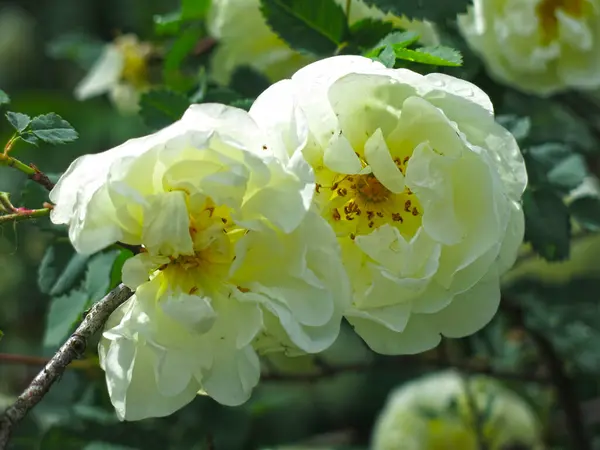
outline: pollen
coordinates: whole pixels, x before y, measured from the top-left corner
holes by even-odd
[[[540,24],[542,39],[542,44],[547,44],[558,37],[558,24],[557,11],[559,10],[572,17],[579,18],[590,13],[585,10],[584,0],[543,0],[536,6],[536,11]]]

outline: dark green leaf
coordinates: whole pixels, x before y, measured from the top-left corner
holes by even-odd
[[[154,25],[154,29],[155,33],[159,36],[169,36],[176,35],[179,31],[181,26],[182,18],[182,11],[174,11],[163,15],[155,15],[153,18]]]
[[[211,4],[211,0],[181,0],[181,15],[183,20],[199,20],[203,19],[206,15],[209,9]]]
[[[37,116],[33,118],[30,125],[32,133],[39,139],[47,143],[54,144],[62,144],[74,141],[78,138],[78,135],[74,128],[65,120],[55,113],[49,113],[43,115]]]
[[[249,111],[249,110],[252,105],[254,101],[253,99],[239,99],[232,101],[229,106],[235,107]]]
[[[350,35],[349,40],[351,44],[359,48],[367,49],[372,48],[379,42],[392,32],[394,25],[390,22],[386,22],[379,20],[369,18],[365,18],[352,24],[349,31]],[[381,45],[377,47],[384,47],[385,44]]]
[[[132,447],[127,447],[120,445],[104,442],[97,441],[87,444],[82,450],[137,450]]]
[[[472,2],[469,0],[397,0],[364,0],[365,3],[371,6],[375,6],[385,12],[391,12],[398,16],[404,15],[410,18],[427,19],[434,21],[439,21],[443,19],[455,19],[457,14],[466,12],[468,5]]]
[[[574,189],[582,183],[587,174],[587,166],[583,157],[579,154],[573,153],[552,168],[547,175],[549,183],[559,188],[570,190]]]
[[[106,295],[109,290],[111,283],[111,275],[114,263],[120,253],[117,249],[93,255],[88,262],[83,288],[92,303],[96,302]]]
[[[54,297],[51,302],[47,318],[46,327],[43,343],[44,347],[54,348],[62,344],[68,336],[88,303],[88,296],[86,292],[82,290],[76,289],[67,294],[59,297]]]
[[[110,277],[110,285],[109,289],[112,289],[116,287],[121,283],[122,275],[122,270],[123,266],[127,260],[134,256],[133,252],[126,249],[122,249],[114,262],[111,270]]]
[[[0,90],[0,105],[2,105],[10,103],[10,97],[2,90]]]
[[[573,218],[585,229],[593,231],[597,231],[600,230],[600,200],[598,197],[590,196],[586,196],[578,198],[569,204],[569,210]]]
[[[384,65],[389,68],[393,68],[395,64],[396,60],[396,55],[394,50],[391,45],[387,45],[375,60],[379,61]]]
[[[31,132],[26,132],[20,136],[23,141],[33,145],[38,146],[40,140]]]
[[[347,19],[341,6],[333,0],[260,0],[262,13],[271,29],[292,47],[298,50],[323,56],[332,55],[345,40],[348,32]]]
[[[228,87],[220,87],[215,87],[209,88],[204,97],[203,103],[221,103],[225,104],[230,105],[237,101],[243,100],[239,93]]]
[[[3,331],[1,329],[0,331],[0,341],[1,341],[4,335]]]
[[[176,92],[165,89],[157,89],[148,92],[143,95],[140,101],[140,113],[147,126],[153,129],[159,129],[169,125],[178,120],[179,120],[190,104],[187,98],[183,95]]]
[[[530,132],[531,128],[531,119],[528,117],[521,117],[514,115],[500,115],[496,117],[496,121],[511,132],[517,141],[521,142],[525,140],[528,136]]]
[[[462,63],[462,57],[459,52],[451,48],[442,46],[430,47],[423,47],[413,51],[397,44],[393,46],[394,48],[396,58],[417,63],[441,66],[459,67]]]
[[[535,251],[548,261],[559,261],[568,258],[570,242],[570,222],[569,211],[556,192],[546,189],[534,190],[536,191],[527,190],[523,197],[523,205],[525,216],[525,240],[530,242]]]
[[[241,66],[233,73],[230,85],[231,88],[243,96],[256,98],[262,92],[271,85],[268,78],[250,67],[246,66]]]
[[[54,296],[62,294],[74,286],[76,282],[80,280],[83,274],[89,257],[75,253],[71,245],[66,243],[52,245],[48,247],[40,264],[38,271],[38,287],[42,293]]]
[[[23,132],[31,122],[31,118],[27,115],[22,113],[9,111],[5,114],[9,122],[13,127],[19,134]]]

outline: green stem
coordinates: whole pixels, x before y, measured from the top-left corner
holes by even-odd
[[[350,20],[351,4],[352,0],[346,0],[346,14],[348,22],[348,25],[350,25]]]
[[[36,173],[35,169],[23,163],[17,159],[6,154],[0,154],[0,165],[6,165],[4,166],[12,167],[24,173],[29,176],[34,176]]]
[[[51,210],[50,208],[44,208],[40,209],[29,210],[25,209],[17,209],[16,213],[4,215],[0,215],[0,224],[9,222],[13,222],[31,219],[48,216]]]

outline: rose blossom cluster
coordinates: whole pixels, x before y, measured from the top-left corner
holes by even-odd
[[[135,294],[110,316],[98,350],[112,402],[120,419],[130,420],[169,415],[203,393],[228,406],[245,403],[261,377],[259,355],[274,351],[291,355],[322,352],[334,342],[345,319],[373,351],[384,354],[413,354],[435,348],[444,336],[454,338],[472,334],[487,324],[498,309],[501,276],[514,262],[525,231],[520,199],[528,177],[515,138],[496,122],[489,96],[469,82],[441,74],[422,75],[405,69],[391,69],[362,56],[335,56],[309,65],[263,92],[248,112],[219,104],[192,105],[178,122],[149,136],[134,139],[104,153],[86,155],[74,161],[51,193],[53,223],[69,225],[69,238],[78,252],[91,254],[117,242],[140,246],[142,251],[124,264],[122,280]]]

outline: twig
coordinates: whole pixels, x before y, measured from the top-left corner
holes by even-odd
[[[49,191],[53,189],[54,185],[50,179],[33,164],[29,165],[25,164],[19,160],[6,154],[0,153],[0,165],[4,165],[10,167],[12,167],[22,172],[27,175],[29,179],[39,184]]]
[[[502,310],[508,314],[517,324],[524,329],[537,349],[540,357],[548,368],[550,380],[553,385],[564,413],[565,425],[571,441],[571,448],[579,450],[593,450],[585,428],[585,423],[580,405],[573,387],[573,382],[567,373],[562,360],[549,339],[538,331],[527,327],[524,318],[524,310],[504,298],[501,304]]]
[[[17,208],[15,213],[11,214],[0,215],[0,224],[9,222],[13,222],[31,219],[48,216],[50,213],[51,209],[47,208],[37,209],[31,210],[23,208]]]
[[[41,372],[36,376],[29,386],[5,412],[0,419],[0,450],[6,449],[13,427],[21,421],[35,405],[41,401],[54,382],[58,380],[68,366],[73,360],[77,359],[84,353],[88,339],[102,328],[114,310],[132,295],[131,290],[121,284],[92,307],[76,330],[66,342],[51,359]]]

